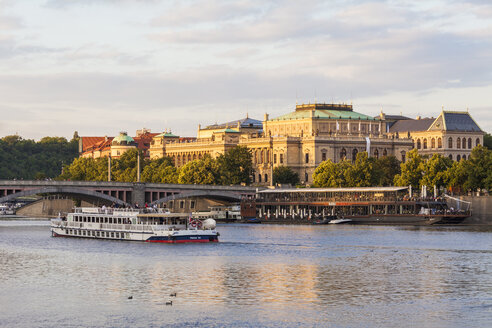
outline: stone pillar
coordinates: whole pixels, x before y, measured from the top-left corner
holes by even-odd
[[[145,204],[145,183],[137,183],[133,183],[133,185],[131,199],[131,204],[134,205],[137,203],[141,206]]]

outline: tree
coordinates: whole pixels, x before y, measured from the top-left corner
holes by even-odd
[[[313,185],[316,187],[345,187],[347,183],[346,182],[345,173],[352,164],[346,160],[344,160],[338,163],[334,163],[329,159],[321,163],[316,169],[313,175]]]
[[[61,172],[63,164],[72,162],[78,155],[78,142],[68,142],[64,137],[44,137],[38,143],[33,140],[24,139],[17,135],[11,135],[0,139],[0,179],[11,179],[15,178],[24,179],[31,179],[42,176],[48,178],[53,178],[58,176]]]
[[[462,160],[458,162],[456,161],[453,162],[451,167],[448,168],[445,173],[446,176],[447,186],[451,188],[457,188],[462,189],[466,181],[468,176],[467,171],[467,165],[466,160]]]
[[[401,163],[395,156],[384,156],[378,159],[372,157],[368,159],[373,161],[373,171],[371,177],[373,186],[389,186],[393,185],[395,175],[402,173],[400,167]]]
[[[142,172],[142,181],[146,182],[161,183],[178,183],[178,170],[174,166],[171,157],[164,157],[154,160],[150,161],[150,163],[146,165]]]
[[[479,189],[484,189],[490,190],[492,187],[492,151],[478,144],[472,151],[468,161],[465,162],[465,165],[468,176],[464,186],[465,189],[470,189],[475,190]]]
[[[219,155],[216,160],[220,177],[218,183],[225,185],[238,185],[242,183],[249,184],[250,182],[250,176],[253,170],[252,165],[252,155],[251,150],[243,146],[236,146],[223,154]]]
[[[286,166],[279,166],[274,168],[273,173],[273,183],[276,184],[278,183],[283,184],[288,184],[295,185],[299,183],[299,175],[290,168]]]
[[[439,188],[448,184],[448,176],[447,171],[451,168],[453,164],[452,160],[439,154],[434,154],[431,158],[422,163],[423,171],[423,176],[421,180],[421,184],[427,186],[428,190],[435,186]]]
[[[208,155],[203,158],[198,160],[191,161],[186,164],[180,169],[179,174],[178,182],[181,184],[217,184],[218,178],[218,169],[216,161],[212,159],[209,155]]]
[[[483,141],[484,147],[485,147],[490,150],[492,150],[492,135],[488,133],[487,132],[484,136]]]
[[[418,189],[420,188],[420,180],[422,179],[423,167],[423,160],[422,155],[418,154],[417,149],[413,149],[407,153],[407,161],[401,164],[401,174],[397,174],[394,178],[394,182],[396,186],[406,186],[411,185],[413,188]]]
[[[364,187],[371,186],[373,166],[372,161],[369,161],[367,152],[361,152],[357,154],[355,162],[352,166],[351,164],[344,173],[346,181],[348,187]]]

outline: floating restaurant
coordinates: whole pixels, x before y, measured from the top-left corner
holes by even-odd
[[[432,198],[423,199],[412,196],[410,187],[368,187],[366,188],[316,188],[294,189],[270,189],[258,191],[255,199],[244,199],[242,204],[243,214],[251,216],[255,211],[255,216],[265,221],[275,221],[307,223],[317,219],[341,217],[351,220],[351,223],[380,224],[423,224],[446,223],[459,223],[471,214],[469,203],[452,199],[456,207],[447,207],[450,199]]]

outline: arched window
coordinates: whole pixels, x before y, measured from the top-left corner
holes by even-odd
[[[261,183],[262,181],[261,176],[261,172],[258,176],[258,182]]]
[[[268,182],[268,176],[266,173],[264,176],[265,180],[263,181]]]
[[[442,148],[442,140],[439,136],[438,141],[438,148]]]
[[[451,137],[449,137],[448,140],[448,148],[451,148],[449,149],[453,148],[453,141]]]
[[[352,161],[355,162],[358,151],[358,150],[354,148],[352,152]]]
[[[374,156],[377,160],[379,157],[379,153],[378,149],[375,149],[374,154]]]
[[[460,155],[457,155],[457,161],[460,161],[461,157]]]
[[[309,163],[309,153],[305,153],[305,163]]]
[[[188,161],[191,161],[191,154],[188,154]]]
[[[427,139],[424,139],[423,142],[423,149],[427,149]]]
[[[178,166],[181,165],[181,158],[179,154],[177,157],[177,164]]]
[[[196,160],[196,154],[193,154],[193,155],[192,159],[195,160]]]
[[[254,173],[252,176],[252,183],[255,183],[255,177],[256,177]]]
[[[463,138],[462,141],[462,148],[465,149],[466,149],[466,138]]]
[[[468,149],[472,149],[472,140],[470,137],[468,140]]]
[[[387,156],[387,150],[385,149],[383,149],[383,156]]]
[[[466,155],[464,155],[463,154],[462,159],[466,160]]]
[[[264,162],[264,151],[260,151],[260,158],[259,162],[260,164]]]
[[[309,176],[307,172],[305,172],[305,182],[308,183],[309,181]]]
[[[457,140],[456,144],[456,148],[459,149],[461,148],[461,138],[458,137]]]
[[[406,159],[406,153],[407,152],[403,151],[401,153],[401,162],[404,163],[405,163]]]
[[[431,148],[436,148],[435,139],[436,138],[432,138],[431,141]]]
[[[265,152],[267,153],[266,154],[265,163],[269,163],[270,161],[270,150],[269,150]]]
[[[417,149],[421,149],[421,140],[419,139],[417,139]]]
[[[342,160],[346,158],[346,149],[344,148],[343,147],[340,153],[340,159]]]
[[[480,140],[478,137],[476,140],[476,146],[480,145]]]
[[[449,159],[453,160],[453,157],[451,153],[448,157],[449,157]]]

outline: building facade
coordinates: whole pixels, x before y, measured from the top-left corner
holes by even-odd
[[[435,153],[440,154],[454,160],[468,159],[473,148],[483,144],[483,138],[485,134],[467,111],[445,111],[443,110],[437,118],[427,118],[407,119],[396,121],[389,129],[389,133],[394,136],[403,134],[411,136],[415,147],[420,154],[431,156]]]

